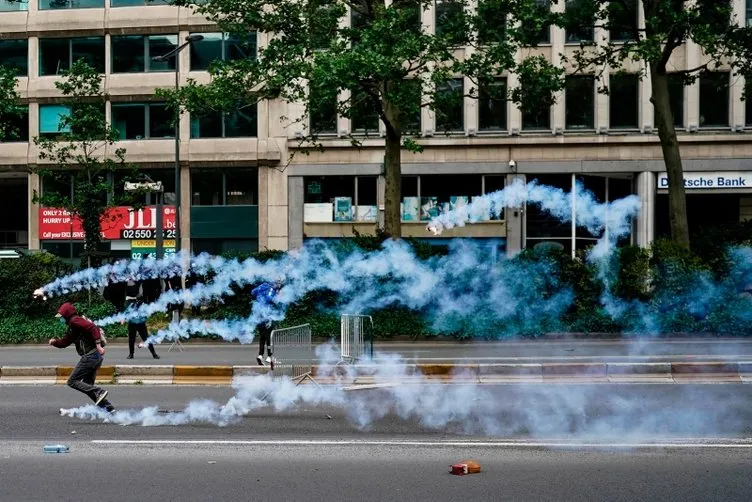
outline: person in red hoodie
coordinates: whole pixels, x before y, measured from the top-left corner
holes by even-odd
[[[59,309],[56,317],[67,325],[67,333],[63,338],[49,339],[49,345],[59,348],[65,348],[71,344],[75,345],[77,351],[81,358],[68,379],[67,385],[76,390],[85,394],[98,406],[110,412],[114,411],[113,405],[106,399],[108,391],[95,386],[96,373],[102,364],[105,352],[101,344],[100,330],[96,325],[78,314],[75,307],[72,303],[66,302]]]

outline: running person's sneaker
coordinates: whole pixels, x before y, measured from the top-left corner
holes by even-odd
[[[271,363],[272,359],[271,360],[271,356],[267,356],[265,360],[265,361],[267,364]]]
[[[95,403],[96,406],[99,406],[102,401],[106,398],[108,394],[108,390],[102,390],[97,396]]]
[[[257,358],[257,361],[260,366],[264,366],[263,356],[261,355],[257,355],[256,360]]]

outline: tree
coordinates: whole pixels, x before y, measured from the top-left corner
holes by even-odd
[[[0,141],[4,141],[15,138],[19,131],[16,130],[14,120],[21,115],[19,104],[20,97],[16,90],[16,72],[14,69],[0,66]]]
[[[598,26],[612,35],[592,43],[582,42],[571,61],[578,71],[600,75],[606,67],[612,72],[628,71],[635,62],[642,63],[638,73],[640,79],[649,78],[652,91],[651,101],[655,112],[655,119],[668,179],[669,215],[672,239],[685,248],[690,245],[681,155],[671,108],[671,87],[668,82],[671,74],[680,80],[680,86],[690,85],[704,74],[722,68],[730,69],[732,76],[744,75],[747,79],[751,75],[752,29],[732,18],[732,0],[695,0],[691,3],[680,0],[641,0],[645,22],[644,28],[638,26],[638,0],[567,0],[566,12],[557,19],[556,23],[568,30]],[[700,65],[669,73],[669,62],[675,51],[690,41],[698,45],[702,52],[702,60]],[[600,92],[608,92],[607,88],[601,86]]]
[[[59,115],[58,134],[53,137],[35,137],[34,142],[39,147],[39,159],[48,162],[35,165],[31,170],[47,180],[55,180],[73,188],[65,193],[46,191],[40,194],[35,191],[33,201],[44,206],[64,209],[74,218],[80,219],[85,235],[85,248],[83,256],[89,266],[98,266],[103,256],[101,249],[101,226],[103,221],[110,217],[107,212],[112,206],[131,204],[134,194],[117,194],[109,178],[117,170],[129,169],[123,180],[136,177],[135,167],[125,165],[125,148],[116,148],[112,157],[107,156],[107,148],[112,147],[119,138],[118,131],[106,122],[105,107],[107,97],[102,88],[102,76],[82,59],[72,65],[55,84],[64,96],[63,103],[66,111]]]
[[[289,120],[312,123],[301,144],[321,149],[325,144],[319,140],[320,123],[335,120],[337,115],[351,118],[372,131],[383,122],[385,194],[384,232],[395,239],[401,236],[400,196],[402,150],[421,152],[420,115],[422,107],[435,111],[438,129],[449,130],[453,124],[447,110],[468,96],[476,97],[480,90],[493,99],[515,101],[524,111],[553,103],[552,93],[561,89],[561,71],[541,57],[516,58],[520,47],[528,45],[554,17],[535,0],[480,0],[477,10],[469,0],[437,0],[437,27],[434,34],[421,27],[421,12],[434,5],[434,0],[369,0],[175,0],[178,5],[191,7],[217,24],[221,30],[242,37],[255,30],[268,35],[268,43],[259,50],[256,58],[217,62],[210,70],[212,82],[203,86],[193,81],[176,93],[162,92],[174,106],[183,106],[194,114],[220,110],[227,112],[268,98],[303,104],[304,112]],[[513,89],[493,85],[494,78],[508,71],[520,74],[520,85]],[[457,77],[467,76],[473,84],[467,89]],[[506,17],[511,14],[520,22],[507,24]],[[471,48],[467,55],[454,49],[463,46]],[[361,140],[350,134],[351,142],[358,147]]]

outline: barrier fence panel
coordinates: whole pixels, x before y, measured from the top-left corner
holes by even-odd
[[[306,379],[312,380],[313,363],[315,359],[315,355],[312,343],[312,334],[310,324],[306,324],[287,328],[276,329],[271,332],[270,341],[273,361],[272,366],[273,377],[287,377],[299,383]]]
[[[341,317],[341,358],[344,363],[353,363],[364,358],[367,355],[373,358],[373,321],[371,316],[355,314],[343,314]],[[367,342],[369,345],[367,354]]]

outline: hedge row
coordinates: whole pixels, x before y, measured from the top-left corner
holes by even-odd
[[[486,327],[481,334],[469,324],[457,323],[460,327],[449,332],[435,329],[425,313],[398,307],[392,307],[372,312],[376,337],[409,336],[497,337],[500,333],[527,336],[537,336],[550,331],[639,333],[649,331],[660,333],[685,332],[712,332],[726,334],[749,334],[748,300],[728,277],[733,266],[728,246],[749,244],[752,240],[752,224],[747,222],[718,229],[710,229],[693,239],[693,252],[686,251],[665,240],[657,240],[651,248],[625,247],[614,254],[612,264],[605,273],[580,255],[573,260],[568,254],[552,250],[542,251],[526,250],[513,259],[522,262],[548,262],[559,286],[571,290],[574,299],[563,316],[554,318],[541,317],[532,323],[527,319],[517,318],[481,320]],[[99,318],[114,312],[114,308],[102,298],[98,291],[84,292],[47,302],[32,299],[30,293],[33,289],[71,271],[71,267],[49,253],[38,253],[16,259],[0,260],[0,343],[42,342],[51,337],[60,336],[63,330],[53,315],[61,301],[73,301],[82,313],[92,318]],[[314,291],[291,307],[284,322],[286,326],[309,323],[317,336],[334,336],[340,332],[336,296],[328,291]],[[243,317],[251,313],[250,287],[235,288],[234,293],[207,307],[200,316],[207,318]],[[359,236],[339,244],[344,252],[354,248],[377,250],[386,236]],[[447,249],[408,239],[418,257],[424,260],[445,253]],[[241,259],[251,256],[262,261],[280,257],[281,251],[268,251],[254,254],[234,254],[225,256]],[[118,325],[107,329],[109,336],[125,336],[127,327]],[[163,315],[150,319],[150,328],[156,329],[167,324]],[[609,311],[602,301],[606,293],[620,308]],[[702,296],[703,289],[712,288],[713,296]],[[471,313],[477,319],[480,314]]]

